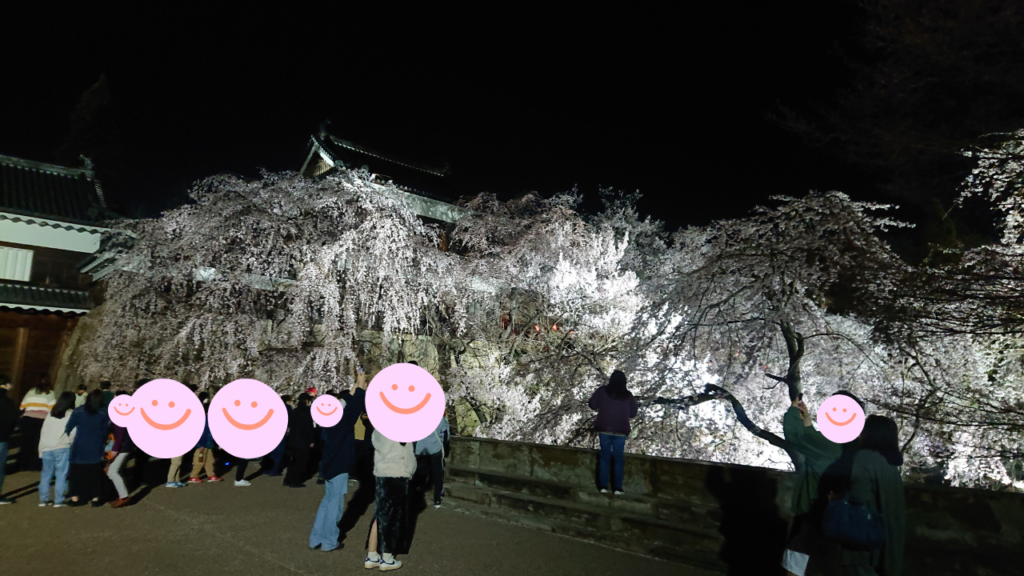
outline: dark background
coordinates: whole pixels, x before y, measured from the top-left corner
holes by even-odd
[[[471,7],[447,12],[391,7],[371,14],[346,6],[332,11],[290,3],[266,12],[250,5],[217,15],[197,6],[142,13],[137,3],[101,11],[80,6],[34,10],[12,5],[5,7],[0,46],[6,57],[0,75],[0,154],[74,165],[81,150],[91,153],[109,197],[124,213],[153,213],[179,202],[191,181],[223,171],[255,176],[259,170],[298,170],[310,136],[327,117],[334,135],[418,162],[451,165],[454,195],[487,190],[507,197],[530,190],[547,195],[579,186],[589,210],[596,207],[599,186],[642,192],[641,211],[678,226],[743,215],[773,194],[803,195],[809,190],[841,190],[860,200],[889,200],[889,194],[854,164],[825,153],[772,119],[782,106],[797,110],[848,85],[853,77],[834,48],[858,32],[863,13],[848,2],[782,1],[778,2],[638,3],[622,11],[589,5]],[[897,216],[920,221],[921,215],[903,208]]]

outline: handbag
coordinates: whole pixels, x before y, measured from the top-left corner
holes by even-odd
[[[883,514],[871,512],[866,505],[852,503],[847,496],[839,500],[831,501],[825,509],[823,526],[826,537],[841,544],[845,548],[853,550],[867,551],[880,550],[887,541],[887,529]]]

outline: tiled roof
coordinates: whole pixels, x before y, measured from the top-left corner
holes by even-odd
[[[107,209],[101,189],[89,170],[69,168],[0,155],[0,211],[82,224],[93,224],[110,218],[114,215]]]
[[[90,308],[88,304],[88,292],[84,291],[33,286],[9,283],[0,283],[0,307],[31,309],[49,311],[87,312]]]
[[[351,168],[356,168],[365,164],[372,172],[389,177],[397,187],[411,193],[448,203],[452,199],[446,194],[448,170],[430,167],[396,159],[330,135],[313,135],[311,145],[326,154],[334,163]]]

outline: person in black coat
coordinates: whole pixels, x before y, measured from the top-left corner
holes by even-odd
[[[103,393],[99,390],[94,390],[89,395],[85,404],[74,411],[65,427],[65,433],[70,436],[73,430],[78,430],[71,446],[70,456],[69,489],[73,506],[83,504],[87,500],[91,500],[94,507],[102,504],[99,499],[102,495],[105,446],[108,434],[109,418],[107,410],[103,409]]]
[[[284,486],[295,488],[305,487],[303,483],[305,479],[306,467],[310,451],[316,442],[314,424],[310,410],[311,395],[304,393],[299,396],[296,408],[289,413],[289,424],[288,441],[291,458],[284,481]]]
[[[11,435],[17,424],[19,415],[19,410],[8,396],[10,387],[10,381],[4,376],[0,376],[0,494],[2,494],[2,487],[4,482],[6,463],[8,452],[8,445]],[[0,505],[5,504],[11,504],[13,500],[5,498],[0,498]]]

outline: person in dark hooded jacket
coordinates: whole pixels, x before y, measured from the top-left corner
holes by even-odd
[[[631,430],[629,420],[637,416],[638,405],[636,400],[626,387],[626,375],[621,371],[616,370],[612,373],[608,385],[599,387],[588,401],[589,408],[598,412],[594,427],[600,438],[599,488],[602,493],[608,493],[607,485],[610,461],[613,456],[615,460],[613,490],[616,495],[623,494],[624,468],[623,454],[625,441]]]
[[[304,483],[309,454],[316,440],[314,424],[310,410],[311,396],[303,392],[299,397],[296,408],[289,413],[289,423],[288,438],[291,455],[291,461],[288,466],[284,481],[284,486],[294,488],[304,488]]]
[[[8,444],[11,435],[17,424],[18,416],[18,409],[8,395],[10,388],[10,380],[5,376],[0,376],[0,493],[2,493],[2,488],[5,476],[5,472],[8,449]],[[0,498],[0,505],[5,504],[11,504],[13,500],[5,498]]]

